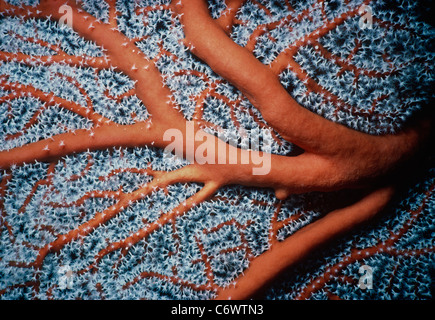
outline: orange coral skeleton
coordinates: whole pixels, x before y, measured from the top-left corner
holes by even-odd
[[[256,38],[263,30],[256,30],[244,48],[236,44],[227,35],[236,19],[234,14],[244,1],[228,0],[226,12],[217,20],[211,19],[205,0],[182,0],[174,2],[167,7],[175,14],[179,14],[185,30],[185,43],[194,55],[200,58],[218,74],[239,89],[260,112],[266,122],[286,140],[302,148],[304,152],[297,156],[271,155],[271,171],[266,175],[251,175],[254,164],[242,165],[232,164],[200,165],[193,163],[173,172],[147,171],[154,178],[149,184],[131,193],[125,193],[120,190],[111,194],[118,202],[66,234],[58,235],[56,240],[41,249],[34,262],[23,267],[41,268],[46,256],[59,250],[69,242],[90,233],[93,229],[106,222],[132,203],[143,198],[156,188],[162,188],[178,182],[198,182],[204,184],[202,190],[154,222],[123,240],[112,244],[98,253],[93,264],[81,272],[96,268],[102,257],[116,249],[124,252],[158,228],[173,221],[194,206],[210,198],[222,186],[233,184],[273,188],[278,199],[286,199],[290,194],[314,191],[330,191],[346,188],[370,188],[368,195],[349,207],[337,210],[298,231],[281,242],[272,237],[270,249],[259,256],[251,259],[248,270],[237,279],[233,287],[221,288],[215,284],[209,271],[208,286],[216,290],[218,299],[237,299],[248,298],[283,270],[301,259],[318,246],[371,218],[384,208],[394,193],[394,186],[376,184],[379,179],[388,175],[413,156],[428,135],[429,123],[423,121],[395,135],[375,136],[359,132],[325,119],[300,106],[281,85],[278,75],[288,66],[314,91],[328,93],[304,72],[293,58],[297,48],[310,40],[314,42],[348,18],[358,14],[358,7],[325,24],[321,28],[292,44],[269,65],[262,64],[252,54]],[[162,140],[166,129],[175,128],[186,134],[186,120],[175,108],[170,89],[164,85],[163,77],[149,58],[135,44],[135,39],[130,39],[117,30],[116,9],[111,0],[109,23],[105,24],[91,16],[73,2],[67,1],[72,8],[74,30],[83,37],[104,48],[107,58],[75,57],[69,56],[56,47],[51,48],[57,53],[53,58],[39,57],[39,63],[46,64],[57,62],[100,69],[112,66],[135,81],[134,93],[142,101],[151,115],[149,120],[130,125],[116,124],[94,111],[91,105],[84,107],[40,91],[30,85],[24,86],[9,82],[4,76],[1,84],[14,92],[3,100],[27,94],[38,98],[47,104],[59,102],[60,106],[89,119],[95,125],[90,129],[81,129],[61,134],[0,153],[0,168],[5,169],[37,160],[53,163],[68,154],[114,147],[140,147],[146,145],[163,148],[170,142]],[[21,15],[25,17],[44,17],[56,20],[62,18],[58,8],[66,1],[42,0],[37,7],[15,7],[1,0],[0,11],[7,15]],[[131,283],[146,277],[159,277],[175,283],[190,285],[177,278],[145,272]],[[23,62],[30,58],[23,54],[0,53],[0,60],[15,58]],[[193,120],[195,131],[201,130],[201,115],[199,109]],[[226,143],[211,135],[207,141],[216,145]],[[0,185],[3,194],[10,175],[6,175]],[[238,160],[248,150],[237,149]],[[216,94],[210,86],[203,94]],[[50,185],[50,177],[38,183]],[[23,284],[38,287],[37,278],[34,282]],[[307,296],[310,292],[301,292],[300,298]],[[338,268],[329,271],[328,275],[338,272]],[[103,194],[92,194],[84,197],[97,197]],[[191,157],[185,148],[184,157]],[[194,151],[200,145],[195,141]],[[389,246],[384,243],[377,248]],[[41,42],[41,46],[52,46]],[[351,258],[359,259],[355,253]]]

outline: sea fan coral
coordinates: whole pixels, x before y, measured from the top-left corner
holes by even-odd
[[[428,107],[433,98],[434,72],[433,28],[427,21],[419,1],[319,0],[294,1],[232,0],[108,0],[104,1],[0,0],[0,299],[239,299],[253,297],[272,299],[433,299],[434,241],[434,175],[432,151],[427,149],[433,113]],[[181,151],[168,150],[177,140],[166,139],[168,132],[196,138],[183,140]],[[259,160],[268,170],[258,175]],[[253,133],[262,137],[252,144]],[[198,160],[198,154],[208,160],[205,164]]]

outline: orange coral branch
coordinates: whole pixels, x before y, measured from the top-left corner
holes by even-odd
[[[134,233],[130,236],[118,242],[112,243],[98,253],[95,258],[95,262],[87,268],[88,270],[97,267],[100,260],[106,255],[114,251],[121,249],[129,249],[129,248],[143,239],[147,238],[150,234],[164,225],[173,221],[178,217],[182,215],[193,207],[211,197],[218,188],[220,186],[213,182],[207,182],[201,190],[194,195],[190,197],[185,201],[169,212],[163,214],[155,221]],[[161,178],[157,178],[155,184],[150,184],[129,195],[128,204],[142,198],[156,188],[179,182],[185,181],[188,176],[184,176],[185,170],[181,169],[180,170],[164,174]]]
[[[58,106],[90,120],[94,122],[94,124],[105,123],[112,123],[111,120],[94,112],[90,107],[92,106],[91,101],[88,108],[71,101],[58,97],[51,92],[45,92],[30,85],[24,85],[19,83],[11,82],[6,81],[0,78],[0,86],[5,90],[13,90],[13,93],[0,98],[0,103],[20,97],[31,96],[45,102],[49,106],[58,105]],[[32,119],[35,118],[36,114]],[[89,97],[87,99],[89,102]],[[40,109],[37,113],[41,111]]]
[[[215,21],[209,16],[206,3],[200,0],[191,0],[158,7],[182,12],[187,42],[193,53],[205,61],[211,68],[238,88],[261,113],[268,124],[286,139],[305,149],[305,153],[296,157],[271,156],[271,172],[263,176],[252,175],[253,162],[246,165],[203,165],[193,164],[171,172],[161,172],[148,169],[116,169],[100,179],[108,178],[123,171],[152,175],[153,180],[130,193],[119,191],[96,191],[87,193],[73,203],[48,203],[54,207],[66,207],[84,204],[87,199],[95,197],[111,197],[118,202],[61,236],[52,230],[57,239],[39,249],[36,259],[30,264],[12,260],[11,265],[40,269],[47,255],[60,250],[74,239],[87,235],[125,209],[157,189],[165,190],[168,185],[181,182],[200,182],[205,185],[200,191],[150,223],[144,220],[144,226],[124,239],[110,244],[96,255],[92,264],[80,273],[97,268],[100,260],[109,253],[120,250],[120,260],[131,247],[168,223],[175,225],[174,221],[196,205],[211,198],[219,187],[230,184],[239,184],[274,188],[278,199],[284,199],[292,192],[322,191],[363,186],[366,182],[388,173],[413,155],[427,134],[428,126],[427,121],[419,128],[410,128],[395,136],[370,136],[331,122],[301,107],[280,84],[278,75],[288,64],[310,90],[325,94],[337,103],[341,101],[316,83],[293,59],[296,49],[311,42],[324,57],[336,59],[343,70],[354,71],[356,75],[363,72],[349,62],[358,48],[358,44],[346,61],[338,59],[317,43],[319,38],[358,12],[358,7],[329,22],[324,14],[325,25],[297,41],[282,52],[270,66],[263,65],[251,53],[257,37],[269,28],[275,28],[284,20],[264,26],[256,30],[245,48],[236,45],[226,34],[235,21],[235,13],[244,1],[228,1],[223,16]],[[112,97],[107,91],[105,96],[118,100],[135,93],[151,114],[149,121],[128,125],[118,125],[92,111],[92,101],[74,78],[65,78],[77,87],[85,97],[88,107],[83,107],[32,87],[7,82],[2,79],[3,89],[15,91],[1,98],[0,102],[29,94],[49,104],[58,102],[65,108],[94,121],[95,127],[66,133],[0,153],[0,168],[9,168],[13,165],[37,160],[50,161],[72,153],[116,147],[139,147],[150,144],[164,149],[169,143],[163,140],[165,129],[178,129],[185,135],[188,124],[176,108],[172,93],[164,83],[164,78],[154,64],[163,55],[178,59],[160,44],[160,52],[152,61],[134,44],[143,38],[130,39],[117,30],[115,1],[109,0],[109,23],[105,24],[80,9],[76,3],[68,2],[73,9],[74,29],[82,36],[105,48],[110,61],[116,69],[128,75],[136,83],[134,88],[117,97]],[[196,238],[207,273],[207,285],[193,288],[218,290],[218,298],[247,298],[280,272],[303,258],[311,250],[369,219],[383,208],[392,196],[393,188],[387,187],[373,192],[352,206],[331,212],[325,217],[298,231],[282,242],[276,240],[277,231],[302,213],[278,222],[279,202],[272,218],[269,239],[272,248],[254,260],[247,272],[237,280],[236,288],[221,289],[215,284],[209,258],[200,239]],[[194,117],[194,132],[199,131],[205,97],[212,96],[222,100],[229,105],[231,118],[237,124],[234,112],[241,100],[232,101],[216,92],[213,84],[204,74],[193,71],[179,71],[177,75],[191,74],[199,77],[209,84],[198,97]],[[26,13],[25,17],[48,17],[59,20],[59,0],[42,0],[37,7],[15,7],[0,0],[0,9],[10,14]],[[90,61],[87,57],[80,61],[67,56],[57,47],[39,40],[27,39],[56,51],[56,56],[33,58],[18,54],[0,53],[0,58],[26,62],[50,63],[67,57],[72,65]],[[243,233],[249,223],[242,225],[233,219],[203,232],[212,232],[233,223],[240,232],[242,245],[221,251],[221,253],[245,249],[249,261],[253,258]],[[174,267],[174,277],[151,272],[144,272],[127,284],[126,288],[144,278],[154,277],[192,288],[191,283],[178,278]],[[24,211],[39,186],[51,184],[52,161],[48,177],[37,182],[20,210]],[[210,135],[209,146],[235,148]],[[88,65],[96,68],[107,67],[107,59],[93,60]],[[192,151],[183,146],[184,157],[191,158],[199,144],[196,140]],[[93,164],[88,157],[88,163],[81,173],[70,178],[74,180],[86,174]],[[4,197],[8,176],[0,184],[0,196]],[[303,19],[311,12],[309,7],[294,19]],[[239,159],[250,151],[237,149],[235,155]],[[387,245],[407,230],[406,226],[393,236]],[[40,109],[25,126],[24,130],[36,121]],[[148,13],[155,7],[136,9],[136,13]],[[21,285],[31,285],[38,289],[38,280]],[[269,15],[267,8],[257,2],[252,1]],[[371,113],[375,111],[376,103],[381,97],[374,101]],[[349,111],[356,112],[353,106],[345,106]],[[371,76],[383,76],[378,73],[367,74]],[[5,214],[2,207],[2,227]],[[329,292],[330,298],[338,298]]]
[[[117,28],[118,24],[117,21],[118,12],[116,8],[116,0],[105,0],[109,7],[109,19],[108,17],[109,25],[113,28]]]
[[[254,58],[250,52],[234,43],[214,22],[209,16],[207,8],[202,0],[182,2],[182,6],[176,6],[177,10],[183,13],[182,20],[185,24],[185,32],[187,41],[194,44],[192,52],[200,57],[216,72],[228,80],[246,95],[255,107],[262,113],[264,119],[287,140],[318,156],[311,159],[317,165],[324,166],[323,172],[340,167],[335,172],[334,184],[351,185],[368,177],[380,176],[414,153],[418,143],[427,132],[427,126],[418,126],[393,136],[373,136],[355,131],[336,123],[327,120],[301,107],[287,92],[280,83],[275,73],[274,66],[268,68]],[[289,48],[298,48],[302,41],[314,40],[323,35],[349,17],[358,13],[358,7],[334,20],[312,34],[292,44]],[[284,57],[294,63],[287,50],[276,59],[281,64]],[[317,178],[331,181],[331,176],[325,177],[322,173]],[[352,157],[359,160],[352,161]]]
[[[272,245],[270,249],[252,261],[249,268],[242,277],[237,280],[235,287],[224,289],[218,292],[217,299],[245,299],[249,297],[288,267],[299,261],[315,248],[368,220],[384,208],[393,194],[393,190],[390,186],[376,191],[370,194],[358,202],[346,208],[335,210],[324,217],[299,230],[283,241]]]
[[[51,65],[54,63],[60,63],[67,64],[73,66],[89,67],[97,69],[97,70],[109,68],[111,65],[109,61],[108,62],[106,58],[96,57],[71,56],[66,54],[62,55],[42,56],[31,56],[26,54],[20,53],[16,53],[0,52],[0,61],[16,61],[32,65],[32,64]]]
[[[400,230],[397,234],[393,234],[385,241],[381,242],[374,246],[361,250],[353,249],[351,254],[342,258],[340,263],[330,267],[320,276],[314,279],[297,295],[296,299],[306,299],[314,292],[321,288],[349,264],[382,252],[395,256],[407,253],[412,253],[413,255],[424,254],[435,251],[434,247],[425,249],[415,250],[397,250],[392,247],[404,234],[420,215],[422,211],[426,206],[429,198],[434,189],[435,185],[432,185],[425,194],[425,197],[420,205],[417,209],[411,211],[411,217],[405,222]]]
[[[4,207],[4,201],[7,190],[7,186],[12,177],[11,173],[7,172],[3,177],[0,183],[0,213],[1,211],[0,220],[0,236],[3,231],[4,226],[7,230],[9,234],[9,237],[13,243],[14,239],[14,238],[11,227],[6,220],[6,215],[7,215],[6,211]]]
[[[12,32],[11,35],[18,39],[32,43],[34,43],[47,48],[57,53],[53,55],[43,56],[30,55],[19,52],[13,53],[0,51],[0,60],[7,61],[17,61],[29,64],[35,64],[50,65],[54,63],[62,63],[74,66],[91,67],[98,70],[108,68],[110,67],[110,62],[107,56],[101,57],[92,57],[84,55],[81,56],[69,55],[58,46],[36,38],[30,37],[25,37]]]
[[[47,173],[47,177],[46,179],[42,179],[36,182],[32,189],[30,193],[26,198],[22,206],[21,207],[18,211],[18,213],[23,213],[25,210],[27,205],[29,204],[33,197],[39,186],[47,185],[50,186],[52,182],[52,178],[54,173],[55,167],[55,163],[51,163],[48,169]]]
[[[242,6],[245,1],[246,0],[227,0],[225,1],[226,5],[226,9],[222,12],[220,17],[217,20],[216,18],[216,22],[226,33],[230,32],[238,10]]]

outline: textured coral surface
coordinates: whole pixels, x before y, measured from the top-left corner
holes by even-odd
[[[416,149],[425,136],[406,126],[427,107],[433,97],[434,29],[423,19],[421,3],[410,1],[350,1],[218,0],[200,1],[128,0],[38,1],[0,0],[0,299],[198,299],[259,297],[273,299],[433,299],[435,212],[433,157]],[[264,177],[250,175],[252,165],[197,165],[186,152],[182,157],[164,152],[163,130],[170,128],[184,129],[187,121],[195,124],[195,130],[219,137],[235,134],[238,154],[247,148],[243,132],[263,129],[269,148],[259,149],[272,154],[272,172]],[[373,275],[372,288],[359,287],[362,266],[370,266]],[[58,22],[70,11],[71,26]]]

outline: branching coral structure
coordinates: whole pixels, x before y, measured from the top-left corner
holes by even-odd
[[[404,1],[346,0],[341,1],[187,0],[26,1],[0,0],[0,298],[5,299],[245,299],[255,297],[276,299],[433,299],[434,247],[434,183],[433,156],[429,147],[433,114],[427,107],[433,98],[433,29],[422,17],[419,2]]]

